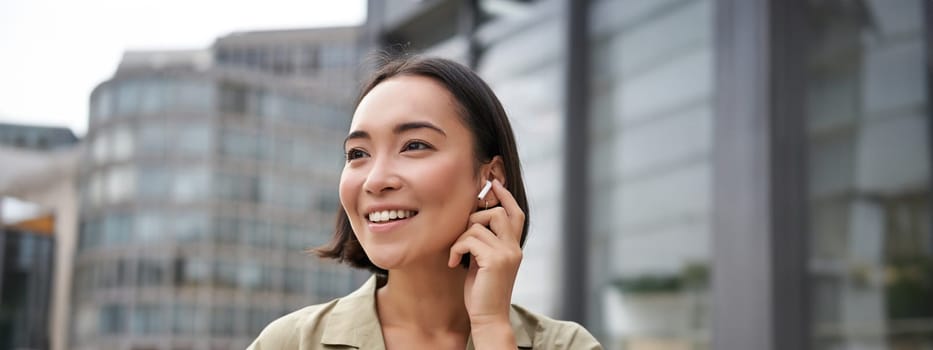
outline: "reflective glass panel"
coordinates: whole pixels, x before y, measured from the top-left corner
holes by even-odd
[[[712,192],[712,162],[714,74],[713,33],[714,1],[665,0],[661,1],[607,0],[594,2],[590,9],[591,79],[589,147],[590,151],[590,203],[592,290],[593,301],[589,327],[600,337],[607,349],[647,350],[660,349],[694,350],[710,348],[710,248]]]
[[[923,2],[919,0],[884,1],[872,0],[850,2],[810,0],[809,4],[813,22],[807,59],[808,98],[810,252],[809,267],[814,350],[859,349],[933,349],[933,237],[930,224],[930,134],[929,67],[924,64]]]

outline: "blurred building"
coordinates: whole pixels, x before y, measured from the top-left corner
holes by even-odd
[[[332,234],[334,214],[339,204],[336,190],[343,159],[341,143],[350,119],[358,62],[357,27],[235,33],[218,39],[209,50],[127,53],[113,77],[99,85],[92,93],[88,142],[80,178],[81,197],[80,240],[75,266],[75,287],[71,345],[72,349],[244,349],[263,327],[274,318],[304,306],[338,297],[356,288],[361,279],[344,268],[321,263],[303,250],[327,242]]]
[[[925,349],[933,346],[933,233],[930,226],[931,110],[931,3],[923,1],[611,0],[570,1],[438,0],[430,1],[370,1],[365,37],[370,47],[415,51],[452,58],[472,66],[492,85],[512,118],[524,167],[530,204],[531,228],[514,295],[515,301],[543,313],[582,322],[610,349],[646,350],[651,349]]]
[[[0,213],[3,241],[0,245],[3,277],[0,287],[0,348],[23,349],[64,349],[70,303],[73,255],[77,234],[77,199],[76,178],[78,161],[82,148],[77,137],[67,128],[4,124],[0,125]]]
[[[50,302],[54,257],[54,218],[50,215],[45,215],[11,225],[4,225],[0,230],[0,347],[7,349],[49,349],[49,330]]]
[[[0,123],[0,145],[11,148],[39,150],[51,150],[71,148],[79,141],[70,129],[58,127],[49,127]]]

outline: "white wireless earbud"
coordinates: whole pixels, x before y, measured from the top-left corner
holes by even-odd
[[[484,186],[477,196],[479,200],[483,200],[483,199],[488,193],[491,188],[492,184],[492,182],[488,180],[487,180]]]

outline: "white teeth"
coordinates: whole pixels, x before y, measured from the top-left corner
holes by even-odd
[[[403,219],[414,215],[414,211],[404,210],[388,210],[384,211],[371,212],[368,216],[369,220],[373,222],[383,222],[395,219]]]

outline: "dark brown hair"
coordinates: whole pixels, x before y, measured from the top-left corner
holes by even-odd
[[[529,211],[515,139],[507,116],[501,104],[489,86],[469,68],[450,60],[439,58],[416,56],[404,56],[392,58],[383,58],[379,68],[362,87],[357,104],[377,85],[393,77],[400,76],[418,76],[432,78],[446,88],[456,101],[458,106],[458,113],[473,136],[475,160],[476,166],[490,161],[497,155],[502,158],[506,178],[505,185],[526,215],[519,245],[524,245],[529,223]],[[321,258],[331,258],[358,268],[364,268],[385,275],[386,271],[374,265],[365,253],[353,231],[346,213],[342,206],[338,208],[335,235],[329,244],[312,250]]]

